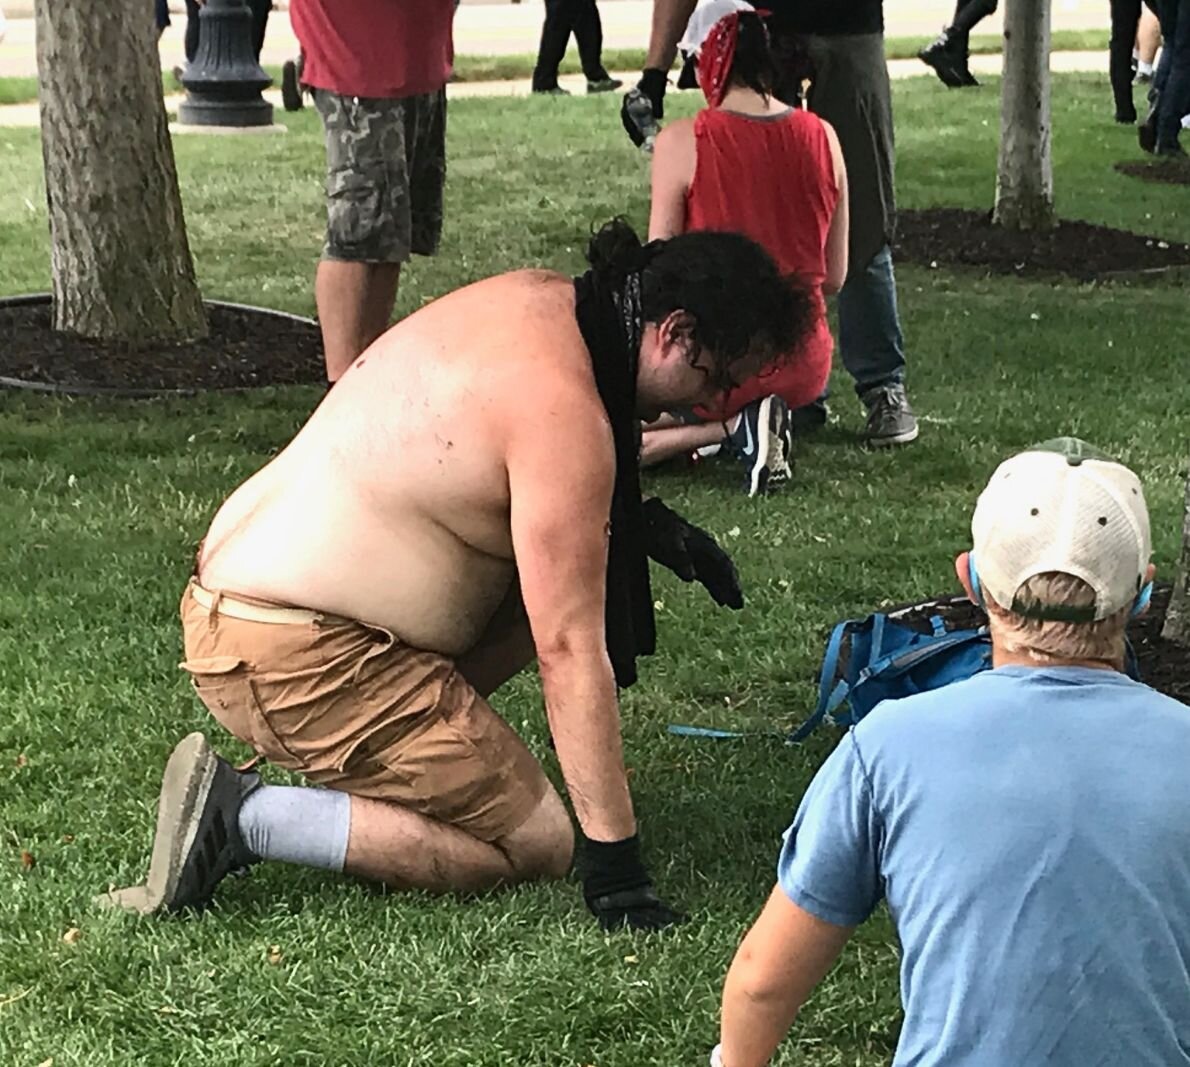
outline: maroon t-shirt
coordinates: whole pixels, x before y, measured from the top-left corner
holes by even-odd
[[[452,25],[455,7],[454,0],[290,0],[290,19],[304,56],[303,83],[343,95],[370,98],[396,98],[434,92],[442,88],[450,76],[453,58]]]

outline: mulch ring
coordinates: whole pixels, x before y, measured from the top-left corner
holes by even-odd
[[[1181,185],[1190,185],[1190,162],[1182,160],[1158,160],[1127,161],[1114,163],[1114,169],[1123,174],[1151,182]]]
[[[1190,268],[1190,245],[1078,221],[1064,220],[1047,232],[1020,232],[992,225],[991,213],[951,208],[898,211],[894,253],[899,262],[910,262],[930,267],[955,266],[982,268],[986,273],[1030,277],[1062,275],[1082,281],[1102,280],[1118,274],[1173,268]]]
[[[256,309],[207,303],[210,334],[202,341],[175,346],[98,342],[52,330],[50,302],[0,304],[0,384],[78,394],[149,395],[159,392],[187,392],[252,388],[267,385],[317,384],[325,381],[321,336],[317,323]]]
[[[1149,686],[1186,704],[1190,704],[1190,651],[1186,647],[1163,639],[1161,633],[1171,593],[1170,583],[1155,584],[1151,607],[1145,614],[1129,622],[1127,634],[1137,660],[1140,679]],[[897,612],[897,620],[924,633],[931,633],[929,617],[935,614],[942,616],[950,627],[958,629],[975,628],[986,624],[986,613],[961,596],[923,604],[920,609]],[[885,608],[885,612],[894,612],[897,608]]]

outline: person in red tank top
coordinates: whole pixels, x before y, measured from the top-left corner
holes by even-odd
[[[790,475],[793,431],[789,412],[820,397],[829,376],[833,347],[823,295],[838,292],[847,274],[848,222],[845,168],[837,137],[830,125],[808,111],[787,107],[771,95],[777,69],[762,19],[744,0],[712,0],[694,11],[682,47],[698,55],[698,79],[709,105],[694,118],[671,122],[657,137],[653,159],[650,239],[696,230],[739,231],[764,246],[785,274],[807,289],[816,309],[815,323],[798,348],[710,406],[668,415],[643,429],[642,465],[681,455],[710,454],[725,444],[745,463],[749,496]]]

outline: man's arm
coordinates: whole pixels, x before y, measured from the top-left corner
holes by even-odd
[[[610,428],[601,416],[566,396],[539,397],[536,411],[520,419],[508,446],[507,460],[511,505],[511,532],[523,598],[537,654],[547,713],[560,765],[580,826],[588,839],[615,842],[635,835],[636,825],[623,762],[619,714],[614,678],[607,652],[604,624],[608,526],[614,476],[614,451]]]
[[[723,1067],[765,1067],[808,996],[833,965],[855,927],[841,927],[822,921],[792,902],[780,887],[775,888],[756,923],[746,936],[730,967],[723,994],[721,1034],[721,1058]]]
[[[698,0],[654,0],[649,44],[646,56],[645,69],[657,69],[668,71],[676,58],[677,45],[683,34]]]

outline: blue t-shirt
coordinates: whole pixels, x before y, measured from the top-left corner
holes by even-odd
[[[905,1016],[895,1067],[1173,1067],[1190,1064],[1190,708],[1116,672],[1095,669],[1002,667],[935,691],[881,704],[843,739],[809,786],[786,838],[778,867],[778,881],[790,900],[825,922],[858,925],[885,898],[902,944],[901,985]]]

